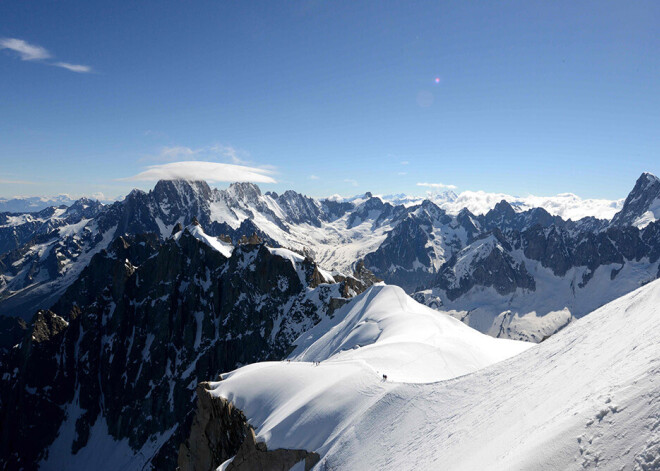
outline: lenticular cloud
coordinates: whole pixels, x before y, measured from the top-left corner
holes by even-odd
[[[229,182],[246,181],[260,183],[276,183],[276,180],[271,176],[274,172],[268,169],[231,164],[202,161],[182,161],[150,166],[142,172],[134,176],[123,179],[130,181],[155,181],[165,179],[204,180],[210,182]]]

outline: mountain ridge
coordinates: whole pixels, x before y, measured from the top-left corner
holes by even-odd
[[[586,217],[578,221],[565,220],[541,208],[522,210],[505,200],[498,201],[486,214],[477,215],[464,208],[453,215],[428,198],[415,205],[395,205],[369,193],[351,202],[313,199],[290,190],[280,194],[263,191],[253,183],[235,183],[223,190],[212,188],[204,181],[160,180],[150,192],[134,190],[122,201],[107,205],[81,200],[67,209],[45,210],[37,215],[4,215],[4,225],[0,226],[0,248],[5,247],[5,254],[0,253],[0,313],[29,316],[38,309],[47,309],[76,278],[92,256],[120,236],[154,233],[162,240],[167,239],[178,225],[186,226],[196,219],[212,237],[223,237],[235,243],[254,234],[273,247],[285,247],[310,256],[326,270],[353,271],[359,261],[385,282],[400,285],[410,293],[423,290],[417,298],[436,306],[441,302],[452,306],[459,318],[469,321],[465,313],[475,311],[474,302],[468,299],[456,305],[456,297],[468,296],[468,285],[457,291],[451,279],[461,280],[453,271],[456,257],[484,234],[498,233],[508,248],[500,258],[494,252],[490,267],[473,267],[485,274],[496,269],[497,276],[474,278],[470,285],[478,289],[501,286],[495,297],[511,294],[513,289],[534,290],[543,272],[530,272],[535,282],[525,282],[524,271],[539,263],[543,269],[550,267],[558,284],[570,269],[584,270],[573,285],[574,292],[565,291],[562,309],[571,306],[577,293],[590,283],[594,273],[609,263],[612,281],[625,266],[637,266],[647,277],[636,277],[637,283],[656,278],[657,223],[651,220],[641,228],[624,222],[637,220],[655,200],[655,177],[643,173],[628,199],[635,201],[634,216],[623,216],[632,210],[630,201],[613,222]],[[501,313],[511,310],[507,321],[530,314],[529,306],[490,313],[472,324],[482,331],[537,341],[549,334],[545,327],[535,334],[502,328]],[[575,314],[581,315],[598,306],[598,300]],[[564,314],[557,317],[557,328],[566,324]],[[638,264],[645,256],[649,261],[646,267]],[[648,180],[650,185],[638,184]]]

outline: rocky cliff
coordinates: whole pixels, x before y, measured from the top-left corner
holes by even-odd
[[[312,260],[284,249],[273,249],[261,243],[221,247],[197,226],[190,226],[164,241],[149,235],[117,238],[106,250],[100,251],[50,311],[39,311],[18,343],[0,356],[0,401],[1,452],[7,469],[35,469],[40,462],[44,470],[58,467],[61,456],[70,456],[71,467],[75,469],[76,457],[96,448],[101,438],[125,444],[133,466],[153,466],[159,469],[172,469],[177,460],[178,446],[188,434],[193,415],[194,393],[198,382],[247,363],[284,357],[297,336],[322,319],[343,296],[361,292],[367,285],[351,276],[334,276],[319,269]]]

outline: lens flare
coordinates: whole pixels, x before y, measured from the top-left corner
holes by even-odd
[[[440,83],[441,79],[438,77],[437,76],[434,80],[435,83],[438,84]]]

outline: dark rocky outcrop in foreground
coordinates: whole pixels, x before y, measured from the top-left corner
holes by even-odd
[[[188,436],[194,408],[194,396],[196,384],[247,363],[284,357],[298,335],[315,325],[343,295],[357,294],[366,288],[366,284],[350,276],[325,281],[312,260],[298,258],[296,263],[269,250],[263,243],[237,245],[229,259],[185,230],[163,242],[151,235],[117,238],[107,251],[100,252],[50,311],[39,311],[18,343],[0,353],[0,451],[4,469],[36,469],[38,462],[48,457],[48,451],[65,421],[71,421],[76,433],[69,451],[75,454],[93,440],[92,428],[99,422],[115,440],[126,440],[137,455],[144,446],[152,447],[143,461],[157,469],[174,469],[180,444]],[[12,334],[18,336],[22,330],[18,323]]]
[[[256,441],[254,429],[248,423],[242,411],[234,407],[232,403],[223,398],[214,396],[208,390],[209,383],[200,383],[197,388],[197,408],[190,432],[190,436],[179,446],[178,467],[179,471],[199,471],[214,470],[224,462],[233,457],[232,462],[226,467],[226,471],[287,471],[301,461],[305,461],[305,470],[308,471],[321,459],[317,453],[303,450],[294,450],[284,449],[268,450],[266,444]]]

